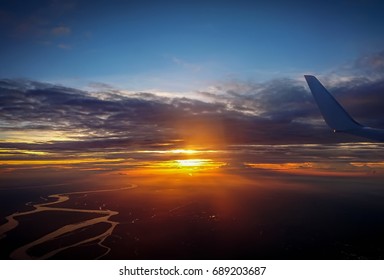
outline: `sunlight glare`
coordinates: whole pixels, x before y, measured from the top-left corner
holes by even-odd
[[[176,161],[180,167],[199,167],[205,165],[210,161],[206,159],[186,159],[184,160],[176,160]]]

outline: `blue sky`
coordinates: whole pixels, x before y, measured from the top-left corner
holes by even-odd
[[[0,44],[0,60],[5,67],[0,68],[0,78],[24,78],[75,86],[84,86],[92,82],[100,82],[130,90],[191,91],[203,89],[218,82],[232,79],[262,81],[285,77],[298,78],[304,73],[324,74],[352,63],[360,56],[381,51],[384,45],[384,20],[381,13],[383,6],[379,1],[323,1],[319,2],[305,1],[27,1],[2,1],[0,5],[0,36],[5,39]]]

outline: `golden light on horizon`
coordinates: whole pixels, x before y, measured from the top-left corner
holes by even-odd
[[[87,136],[79,132],[68,133],[67,131],[53,130],[39,130],[35,129],[25,130],[19,129],[12,131],[4,131],[0,132],[0,138],[3,138],[2,142],[17,143],[47,143],[67,141],[75,141],[82,137]]]
[[[175,154],[195,154],[199,152],[197,150],[189,149],[173,149],[175,150],[171,150],[168,152]]]
[[[356,169],[356,167],[380,167],[380,163],[376,163],[375,165],[369,165],[369,163],[342,163],[337,165],[337,169],[335,168],[336,164],[327,163],[311,162],[287,162],[283,163],[244,163],[244,166],[251,168],[262,170],[266,170],[276,172],[296,174],[304,175],[317,176],[356,176],[367,175],[366,170]]]
[[[126,160],[124,159],[116,158],[116,159],[94,158],[77,158],[79,159],[73,158],[68,159],[62,158],[64,159],[41,159],[35,160],[31,159],[17,160],[11,160],[1,161],[0,164],[3,165],[28,165],[32,166],[37,165],[61,165],[65,166],[66,165],[81,164],[104,163],[108,164],[115,163],[122,163]]]
[[[190,176],[200,174],[211,174],[212,172],[216,173],[222,167],[226,165],[225,162],[204,158],[181,158],[179,159],[172,159],[156,161],[148,161],[139,168],[137,168],[134,170],[131,169],[127,171],[131,174],[136,174],[141,176],[150,174],[151,176],[158,175],[158,176],[165,175],[188,175]]]
[[[193,155],[198,154],[213,153],[217,153],[221,151],[217,150],[196,149],[173,149],[169,150],[140,150],[135,152],[139,153],[156,154],[178,154]]]
[[[172,170],[172,169],[177,170],[183,169],[188,170],[200,171],[205,170],[218,168],[227,164],[223,163],[225,162],[214,161],[210,159],[198,159],[194,158],[196,159],[185,159],[169,160],[162,162],[157,162],[159,163],[153,165],[154,168],[159,167]]]
[[[183,160],[176,160],[180,167],[199,167],[204,165],[208,163],[209,163],[210,160],[204,159],[185,159]]]

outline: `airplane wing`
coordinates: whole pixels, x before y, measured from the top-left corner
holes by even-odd
[[[367,138],[375,141],[384,142],[384,130],[380,129],[363,126],[354,120],[346,111],[319,81],[316,77],[309,75],[304,75],[310,89],[327,125],[335,132],[342,132],[351,134]]]

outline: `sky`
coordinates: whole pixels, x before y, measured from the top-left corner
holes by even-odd
[[[382,145],[350,136],[331,133],[323,121],[303,78],[303,74],[315,74],[358,121],[371,126],[384,128],[384,20],[382,16],[383,5],[381,1],[94,1],[2,1],[0,5],[0,120],[0,148],[3,173],[36,168],[75,166],[79,170],[124,171],[145,168],[185,170],[188,175],[198,169],[253,168],[263,170],[346,174],[371,174],[383,172]]]
[[[0,48],[0,58],[3,65],[0,76],[7,78],[24,78],[76,86],[85,86],[93,82],[101,82],[129,90],[153,90],[179,92],[192,92],[229,79],[250,80],[260,82],[282,77],[298,78],[304,73],[326,74],[347,66],[360,57],[382,51],[384,42],[383,36],[382,1],[323,1],[319,2],[297,1],[76,1],[49,0],[45,1],[3,1],[0,7],[0,33],[3,39]]]

